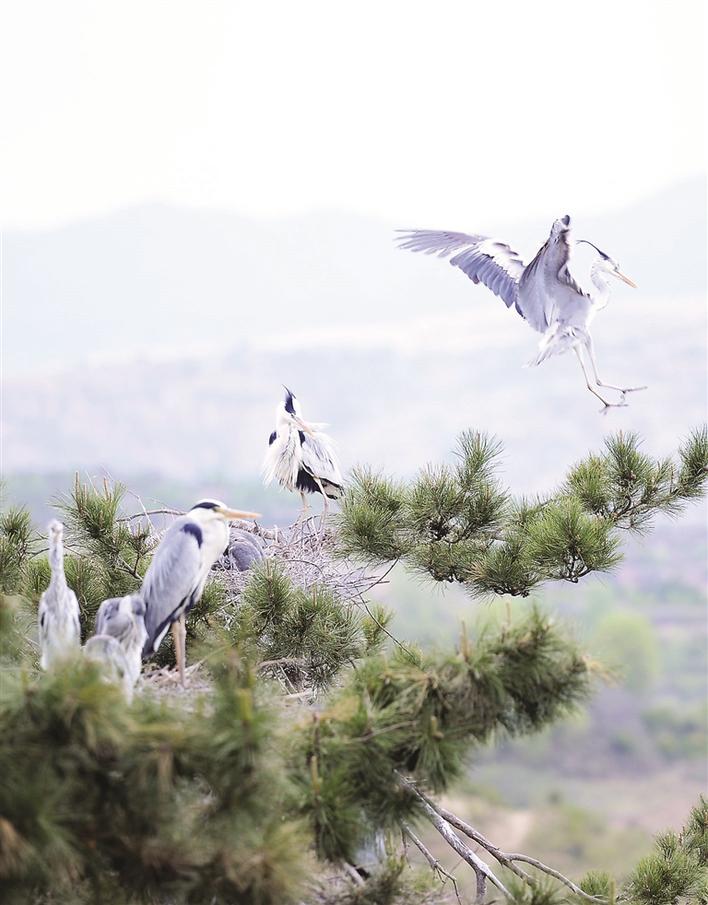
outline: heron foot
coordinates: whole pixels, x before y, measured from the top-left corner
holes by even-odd
[[[598,410],[600,414],[606,415],[611,408],[629,407],[629,404],[621,397],[621,401],[616,403],[608,402],[604,402],[603,407],[599,410]]]
[[[623,398],[625,394],[635,392],[646,390],[648,388],[647,386],[625,387],[621,387],[602,383],[598,383],[598,386],[608,389],[614,390],[620,393]]]

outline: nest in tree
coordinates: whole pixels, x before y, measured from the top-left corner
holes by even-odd
[[[322,524],[321,518],[314,516],[286,527],[267,529],[256,524],[244,522],[232,529],[232,538],[228,552],[217,561],[213,571],[221,573],[229,592],[229,605],[238,604],[238,599],[249,579],[249,569],[241,571],[235,561],[233,551],[244,534],[250,534],[257,540],[265,558],[275,558],[288,579],[296,586],[306,589],[316,585],[327,587],[346,605],[359,605],[364,603],[364,595],[383,580],[382,569],[376,571],[358,566],[337,554],[337,527],[330,522]]]

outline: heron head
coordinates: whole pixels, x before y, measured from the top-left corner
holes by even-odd
[[[284,386],[285,391],[285,396],[283,402],[279,404],[276,415],[278,425],[290,427],[298,430],[312,436],[313,430],[311,426],[302,418],[301,407],[297,398],[291,390]]]
[[[555,239],[567,233],[571,228],[571,219],[569,215],[565,215],[555,220],[552,226],[550,234],[550,238]]]
[[[582,243],[590,245],[598,253],[599,257],[593,264],[593,269],[597,272],[608,274],[624,282],[633,288],[637,288],[637,285],[629,278],[620,271],[619,264],[607,254],[600,249],[588,240],[578,240],[578,244]]]
[[[228,521],[234,519],[256,519],[262,516],[258,513],[232,509],[228,507],[222,502],[218,500],[209,499],[205,499],[196,503],[191,509],[189,514],[197,518],[202,521],[209,521],[216,519],[224,521]]]
[[[48,526],[48,535],[50,539],[54,540],[58,540],[62,538],[63,532],[63,525],[59,520],[53,519]]]
[[[121,599],[119,609],[129,615],[136,619],[144,618],[146,611],[146,607],[143,598],[137,594],[130,594]]]

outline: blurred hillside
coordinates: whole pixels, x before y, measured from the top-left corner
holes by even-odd
[[[140,352],[206,353],[240,346],[243,342],[323,328],[407,323],[421,317],[480,309],[477,327],[487,324],[483,309],[501,305],[482,289],[475,291],[460,274],[446,274],[447,265],[418,260],[392,249],[392,230],[397,227],[446,228],[497,235],[530,259],[547,236],[552,220],[567,211],[552,211],[531,223],[480,223],[471,209],[466,223],[385,223],[331,210],[282,221],[250,220],[225,211],[190,210],[150,204],[44,232],[11,232],[4,235],[5,373],[9,375],[40,369],[72,366],[92,353],[123,360]],[[625,300],[635,308],[648,296],[669,298],[672,308],[677,298],[700,294],[705,286],[705,180],[691,180],[626,209],[591,218],[574,217],[578,238],[587,237],[614,256],[641,287],[641,296]]]
[[[612,252],[641,287],[637,292],[617,283],[611,303],[593,327],[604,379],[650,386],[630,399],[631,407],[600,417],[572,355],[549,361],[539,368],[523,369],[535,350],[537,335],[484,288],[475,286],[444,262],[394,250],[390,226],[340,214],[317,214],[281,224],[247,221],[229,214],[144,207],[43,234],[10,234],[5,240],[3,460],[5,474],[105,468],[116,474],[152,473],[179,479],[255,480],[283,382],[291,386],[303,401],[306,417],[330,423],[346,467],[361,461],[408,473],[428,459],[445,457],[457,432],[472,425],[500,435],[507,445],[508,478],[529,493],[552,485],[568,464],[616,428],[639,430],[655,453],[667,451],[706,411],[706,308],[704,300],[705,226],[700,183],[690,183],[604,218],[577,222],[577,232]],[[549,222],[490,227],[530,256],[547,234]],[[485,229],[471,217],[467,229]]]

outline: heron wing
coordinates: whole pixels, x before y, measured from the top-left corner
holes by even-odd
[[[145,604],[145,627],[148,635],[142,656],[148,656],[156,651],[170,624],[179,617],[199,588],[202,568],[199,538],[201,531],[197,525],[184,516],[175,521],[165,534],[144,577],[141,594]],[[199,530],[190,530],[190,526]]]
[[[516,303],[519,283],[525,267],[522,259],[511,247],[493,238],[456,232],[428,230],[405,231],[398,239],[400,248],[450,259],[450,264],[459,268],[476,284],[481,282],[504,301],[508,308]]]
[[[569,226],[556,229],[556,224],[549,238],[539,250],[534,258],[524,270],[520,279],[518,297],[516,303],[517,310],[534,329],[544,332],[551,327],[565,306],[574,302],[577,295],[585,296],[584,292],[571,273],[569,267],[572,248],[571,230]]]
[[[332,484],[339,488],[343,488],[343,480],[339,466],[338,459],[333,442],[329,436],[317,431],[314,435],[304,435],[302,442],[302,467],[310,474],[322,482]]]

